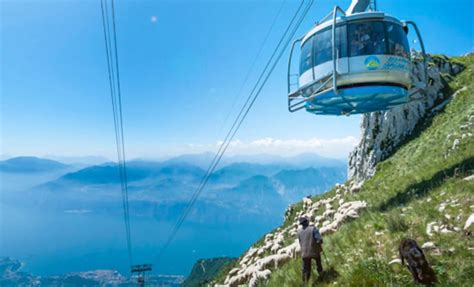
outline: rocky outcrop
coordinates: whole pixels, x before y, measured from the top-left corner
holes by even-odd
[[[427,223],[426,228],[426,234],[430,237],[441,234],[446,234],[459,232],[463,232],[462,225],[462,220],[467,215],[460,212],[460,207],[462,207],[462,201],[458,198],[451,198],[443,201],[437,205],[437,210],[442,216],[438,220]],[[465,226],[469,221],[474,222],[474,214],[472,214],[470,218],[467,219]],[[441,194],[442,196],[446,193],[442,192]],[[468,230],[465,227],[464,231]]]
[[[323,236],[336,231],[346,222],[359,216],[359,212],[367,207],[366,201],[345,201],[345,195],[350,194],[353,192],[349,186],[337,184],[336,187],[336,194],[332,197],[315,201],[308,197],[304,198],[302,202],[302,209],[297,211],[295,206],[289,206],[285,215],[287,223],[284,228],[279,228],[265,236],[261,245],[252,247],[242,256],[238,262],[238,266],[229,271],[225,280],[224,285],[214,285],[217,286],[238,286],[244,284],[248,284],[248,286],[257,286],[258,280],[265,280],[270,277],[272,271],[296,257],[300,252],[300,246],[297,238],[297,234],[300,227],[298,221],[301,216],[307,216],[312,224],[320,228],[320,232]]]
[[[443,56],[437,56],[428,58],[428,85],[424,88],[424,92],[417,95],[418,99],[387,111],[370,113],[363,116],[361,122],[361,131],[360,142],[349,156],[349,163],[348,172],[349,178],[357,182],[361,182],[373,176],[375,172],[375,167],[377,163],[391,155],[394,151],[415,129],[420,122],[427,116],[435,112],[445,105],[452,97],[444,92],[445,82],[442,75],[455,75],[464,69],[461,64],[450,62],[448,58]],[[413,66],[413,87],[410,91],[410,93],[416,92],[416,89],[424,87],[422,61],[419,56],[415,54]]]

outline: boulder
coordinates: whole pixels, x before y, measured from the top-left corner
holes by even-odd
[[[401,264],[401,262],[402,264],[401,259],[397,259],[399,258],[391,260],[388,264],[390,265],[397,264]]]
[[[427,235],[431,237],[432,236],[434,231],[438,232],[439,228],[436,224],[438,223],[435,222],[431,222],[427,224],[426,231]]]
[[[433,242],[428,242],[424,243],[421,247],[421,248],[426,250],[435,249],[436,247]]]
[[[464,228],[462,228],[466,231],[468,230],[470,226],[474,223],[474,212],[473,215],[472,213],[466,221],[464,225]]]

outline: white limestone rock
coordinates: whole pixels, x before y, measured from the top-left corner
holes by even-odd
[[[394,259],[389,262],[388,265],[399,264],[403,263],[401,261],[401,259],[397,259],[399,258],[395,259]]]
[[[460,139],[455,139],[453,142],[453,144],[451,149],[454,150],[458,148],[460,144]]]
[[[421,248],[426,250],[435,249],[436,247],[434,243],[432,242],[428,242],[424,243],[421,247]]]
[[[468,181],[474,180],[474,174],[469,176],[468,176],[463,179],[463,180]]]
[[[474,223],[474,212],[473,215],[472,213],[466,221],[463,229],[466,230],[468,230],[470,226]]]
[[[438,232],[445,234],[449,233],[453,233],[454,232],[446,227],[444,227]]]
[[[451,64],[441,59],[435,59],[436,65],[428,67],[428,77],[432,80],[430,85],[425,89],[425,96],[420,100],[408,103],[383,112],[375,112],[366,114],[362,117],[360,142],[349,156],[348,176],[356,182],[360,182],[373,176],[375,172],[376,164],[390,155],[394,150],[405,138],[411,134],[419,122],[426,116],[432,113],[438,102],[449,99],[449,95],[444,95],[440,92],[444,85],[440,73],[440,68],[451,71],[451,74],[457,73],[463,68],[456,64]],[[414,86],[422,86],[422,68],[420,62],[415,62],[413,65],[414,79],[413,77]],[[413,89],[408,92],[413,92]]]
[[[431,237],[432,235],[433,237],[433,232],[438,230],[440,228],[436,225],[437,223],[435,222],[431,222],[427,224],[426,231],[427,235]]]

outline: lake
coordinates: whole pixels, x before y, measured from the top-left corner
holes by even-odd
[[[92,213],[85,211],[61,212],[11,206],[4,203],[0,204],[0,256],[10,256],[26,263],[23,270],[41,276],[99,269],[114,269],[127,276],[129,272],[123,217]],[[240,256],[251,244],[280,223],[279,219],[265,223],[255,220],[256,224],[234,224],[230,221],[227,225],[184,224],[173,242],[159,260],[157,256],[175,222],[159,222],[151,218],[131,217],[131,224],[134,264],[152,263],[154,267],[153,274],[176,274],[187,275],[196,259],[224,256]]]

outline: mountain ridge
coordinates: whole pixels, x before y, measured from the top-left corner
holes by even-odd
[[[58,170],[67,168],[70,166],[57,161],[30,156],[20,156],[1,161],[0,162],[0,171],[5,172],[15,173],[20,172],[46,172]]]

